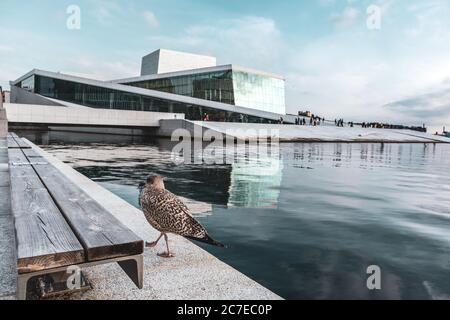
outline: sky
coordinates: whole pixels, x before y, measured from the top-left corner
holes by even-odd
[[[289,114],[302,110],[309,110],[330,119],[341,118],[350,121],[376,121],[416,125],[424,124],[436,131],[445,125],[450,129],[450,0],[245,0],[70,0],[0,0],[0,85],[7,88],[10,80],[14,80],[34,68],[106,80],[139,75],[141,57],[159,48],[163,48],[217,56],[219,64],[236,64],[282,75],[286,78],[286,103]],[[66,12],[72,4],[80,9],[80,29],[71,29],[66,26],[71,15]]]

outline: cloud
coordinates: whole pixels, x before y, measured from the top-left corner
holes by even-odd
[[[402,123],[408,122],[407,123],[415,125],[421,125],[425,123],[429,129],[429,132],[440,132],[443,126],[450,128],[450,86],[447,80],[444,80],[441,85],[440,89],[427,92],[415,95],[396,101],[384,105],[383,108],[391,112],[396,114],[399,118],[403,120]]]
[[[346,7],[343,12],[339,13],[335,13],[331,15],[331,20],[334,24],[335,26],[340,27],[346,27],[351,26],[358,20],[360,16],[360,12],[357,8],[353,7]]]
[[[7,45],[0,45],[0,53],[11,53],[15,51],[16,50],[12,47]]]
[[[394,112],[403,114],[403,115],[415,118],[419,118],[429,120],[436,120],[450,117],[450,87],[445,89],[416,96],[393,102],[385,105],[384,107]]]
[[[437,40],[447,37],[448,33],[448,23],[447,19],[441,19],[440,16],[450,13],[450,9],[449,2],[437,1],[430,1],[426,3],[412,4],[406,9],[411,16],[411,20],[413,23],[405,29],[406,36],[413,38],[425,37]]]
[[[154,13],[150,11],[144,11],[143,14],[143,16],[145,20],[150,27],[155,28],[159,27],[159,22]]]
[[[115,1],[97,0],[90,0],[90,13],[97,21],[99,23],[103,25],[108,25],[112,24],[115,19],[115,17],[123,12],[123,9],[119,3]],[[83,14],[83,10],[81,13]]]
[[[285,45],[282,40],[281,34],[273,20],[268,18],[253,16],[246,16],[241,18],[229,19],[224,19],[217,21],[213,24],[199,24],[193,25],[187,28],[180,34],[173,36],[163,36],[159,35],[147,37],[148,41],[157,47],[208,54],[218,57],[220,63],[226,64],[233,63],[256,67],[264,67],[264,70],[271,71],[277,70],[271,70],[282,58],[281,54]],[[203,52],[197,52],[200,48]]]
[[[110,80],[131,77],[135,76],[139,74],[140,66],[138,62],[110,61],[99,61],[87,56],[81,56],[76,59],[69,61],[71,66],[60,72],[67,74],[70,74],[76,76],[100,80]]]
[[[43,66],[42,61],[48,61],[48,55],[43,56],[41,53],[42,47],[47,47],[46,39],[29,31],[19,31],[12,27],[0,27],[0,39],[2,39],[2,44],[0,44],[0,84],[4,89],[9,88],[9,81],[17,79],[20,76],[34,68],[41,66]]]

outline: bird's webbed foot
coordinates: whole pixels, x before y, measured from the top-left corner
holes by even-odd
[[[156,254],[160,257],[165,258],[173,258],[176,256],[173,253],[169,252],[165,252],[164,253],[160,253]]]

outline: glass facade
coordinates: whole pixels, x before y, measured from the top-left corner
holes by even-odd
[[[127,83],[123,84],[133,86],[175,94],[220,102],[234,105],[232,73],[231,71],[222,71],[220,72],[213,72],[165,78]]]
[[[35,75],[33,78],[34,89],[30,91],[43,96],[95,108],[161,112],[180,113],[185,114],[185,118],[189,120],[202,120],[207,113],[210,121],[229,122],[270,123],[275,123],[276,121],[250,115],[205,107],[156,98],[138,94],[101,87],[77,82],[57,79],[43,76]],[[18,86],[23,86],[24,81]]]
[[[155,90],[213,101],[270,112],[281,114],[285,114],[285,91],[284,80],[252,73],[230,70],[224,71],[218,71],[164,78],[130,82],[124,84],[142,88]]]
[[[19,87],[25,90],[32,92],[34,91],[35,83],[35,79],[34,75],[33,75],[29,77],[20,82]]]
[[[282,114],[286,114],[285,103],[285,85],[284,80],[245,72],[239,71],[233,71],[233,86],[234,90],[235,104],[239,106],[256,109],[264,111]]]

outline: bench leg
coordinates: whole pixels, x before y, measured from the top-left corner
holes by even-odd
[[[30,277],[26,275],[19,275],[17,278],[17,290],[16,297],[17,295],[17,300],[26,300],[27,296],[27,287]]]
[[[121,261],[116,261],[119,265],[135,284],[139,289],[143,289],[143,255],[137,255]],[[17,291],[16,295],[18,300],[27,300],[27,287],[29,280],[35,276],[38,276],[44,274],[49,274],[57,272],[66,271],[68,267],[63,267],[65,268],[53,269],[48,271],[44,271],[27,274],[18,275],[17,280]],[[114,262],[114,260],[110,260],[108,261],[103,261],[103,263],[96,263],[84,264],[77,265],[80,267],[90,267],[99,264],[103,264],[107,262]]]
[[[143,289],[143,256],[141,255],[139,256],[133,257],[132,259],[121,261],[118,262],[119,265],[135,284],[139,289]]]

